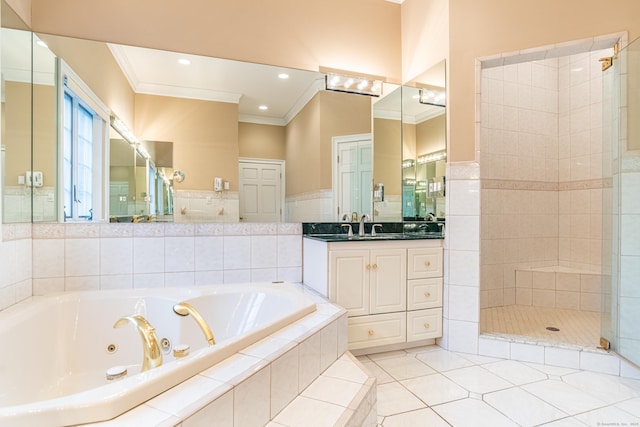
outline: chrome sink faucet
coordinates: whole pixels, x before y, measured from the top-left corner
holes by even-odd
[[[340,225],[344,228],[345,227],[349,228],[348,229],[348,237],[353,237],[353,231],[351,223],[349,222],[351,218],[351,215],[347,213],[344,213],[342,217],[343,224]]]
[[[133,315],[129,316],[124,316],[117,320],[113,327],[118,328],[124,327],[130,321],[136,328],[141,338],[143,347],[143,360],[141,370],[142,372],[162,365],[163,360],[162,355],[155,329],[142,315]]]
[[[366,221],[370,222],[371,220],[369,215],[365,213],[361,216],[359,224],[359,236],[361,237],[365,236],[365,233],[364,224]]]

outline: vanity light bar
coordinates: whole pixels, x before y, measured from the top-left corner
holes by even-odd
[[[442,150],[444,151],[441,151],[425,155],[420,156],[416,159],[418,164],[423,164],[429,162],[445,159],[446,157],[446,151]]]
[[[138,139],[135,136],[128,128],[125,123],[113,114],[110,118],[111,126],[130,144],[134,146],[139,143]]]
[[[445,107],[445,102],[446,96],[444,91],[435,90],[429,89],[419,89],[419,102],[422,104],[438,106]]]
[[[332,73],[327,73],[325,77],[326,85],[326,89],[334,91],[351,93],[371,96],[380,97],[382,93],[382,81],[374,79],[362,77],[355,77]]]
[[[402,163],[402,168],[406,168],[413,167],[414,165],[414,160],[412,159],[407,159],[409,160],[404,160]]]

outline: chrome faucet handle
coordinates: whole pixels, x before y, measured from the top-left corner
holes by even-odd
[[[344,227],[348,227],[348,237],[353,237],[353,230],[351,225],[350,223],[348,224],[343,224],[340,226]]]
[[[351,215],[347,213],[344,213],[341,219],[343,221],[350,221],[351,217]]]
[[[373,224],[372,227],[371,232],[371,236],[374,237],[377,235],[376,232],[376,227],[380,227],[380,230],[382,230],[382,224]]]

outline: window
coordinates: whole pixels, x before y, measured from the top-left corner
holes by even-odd
[[[107,193],[102,189],[104,168],[102,166],[104,140],[107,136],[106,132],[108,128],[104,116],[108,117],[108,111],[84,83],[63,63],[63,69],[61,85],[61,152],[61,199],[63,203],[61,207],[61,216],[64,221],[75,220],[90,220],[104,218],[102,196]]]
[[[94,138],[93,125],[95,113],[82,103],[80,99],[69,90],[65,90],[64,99],[63,137],[64,179],[64,214],[65,220],[70,218],[77,219],[81,218],[88,219],[93,219],[93,152]]]

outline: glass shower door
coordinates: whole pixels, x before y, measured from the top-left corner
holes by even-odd
[[[620,51],[609,68],[603,73],[603,169],[604,185],[603,193],[602,299],[601,343],[605,346],[609,343],[612,350],[635,364],[640,366],[640,268],[640,122],[636,118],[640,116],[640,41],[636,40]]]

